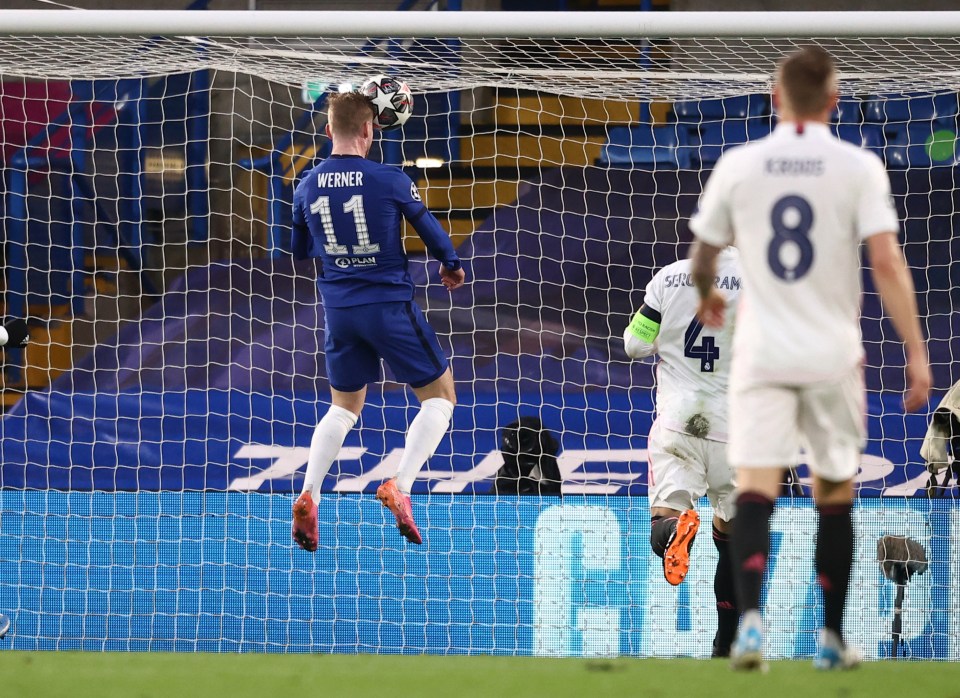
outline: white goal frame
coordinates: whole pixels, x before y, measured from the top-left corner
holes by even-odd
[[[389,27],[390,36],[400,38],[418,38],[439,36],[525,38],[629,38],[762,37],[766,38],[911,36],[916,37],[950,37],[960,35],[960,11],[878,12],[503,12],[463,11],[458,12],[344,11],[208,11],[204,12],[140,10],[0,10],[0,35],[68,35],[83,36],[144,35],[319,36],[368,36]]]

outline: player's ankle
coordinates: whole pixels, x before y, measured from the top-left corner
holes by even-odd
[[[651,548],[656,555],[662,559],[664,556],[667,548],[675,535],[678,516],[664,516],[661,515],[652,517],[651,522],[651,529],[650,542]]]

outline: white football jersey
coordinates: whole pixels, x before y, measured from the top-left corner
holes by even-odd
[[[834,137],[825,124],[783,122],[769,137],[731,150],[721,157],[708,181],[689,227],[700,240],[717,247],[735,244],[740,252],[745,284],[737,314],[732,377],[739,384],[753,383],[796,385],[831,380],[846,374],[864,358],[859,329],[860,292],[860,241],[872,235],[900,230],[887,174],[877,156]]]
[[[730,310],[720,331],[706,328],[695,318],[700,298],[690,278],[691,264],[689,259],[680,260],[661,269],[648,284],[643,305],[661,313],[660,332],[654,344],[661,360],[657,370],[657,419],[663,427],[702,438],[727,441],[727,392],[735,311],[742,284],[739,255],[736,249],[728,248],[719,255],[716,286],[726,296]]]

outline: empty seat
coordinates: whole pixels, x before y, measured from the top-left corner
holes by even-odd
[[[864,106],[864,117],[866,121],[885,124],[903,124],[917,120],[955,121],[958,114],[958,95],[952,92],[934,95],[879,95],[868,99]]]
[[[885,138],[882,127],[877,124],[840,124],[831,124],[831,131],[841,139],[880,154],[885,146]]]
[[[762,138],[770,134],[772,126],[770,118],[753,118],[728,120],[714,123],[706,123],[701,126],[699,133],[699,145],[694,151],[695,156],[703,164],[712,164],[716,162],[724,151],[732,147]]]
[[[767,95],[754,94],[720,99],[710,99],[678,102],[674,104],[674,114],[678,122],[692,124],[729,119],[743,119],[765,115],[769,113],[769,99]]]
[[[848,96],[844,96],[839,99],[837,108],[832,115],[831,122],[842,124],[860,124],[863,120],[862,108],[863,102],[860,98]]]
[[[610,129],[607,142],[602,149],[597,163],[602,165],[625,166],[635,166],[652,165],[679,168],[689,168],[691,160],[685,130],[672,125],[655,126],[646,125],[634,127],[617,127]]]

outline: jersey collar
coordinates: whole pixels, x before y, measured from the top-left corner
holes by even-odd
[[[825,135],[829,133],[829,128],[826,124],[818,122],[779,122],[776,126],[774,131],[777,135],[781,136],[790,134],[796,136],[800,136],[807,134]]]

